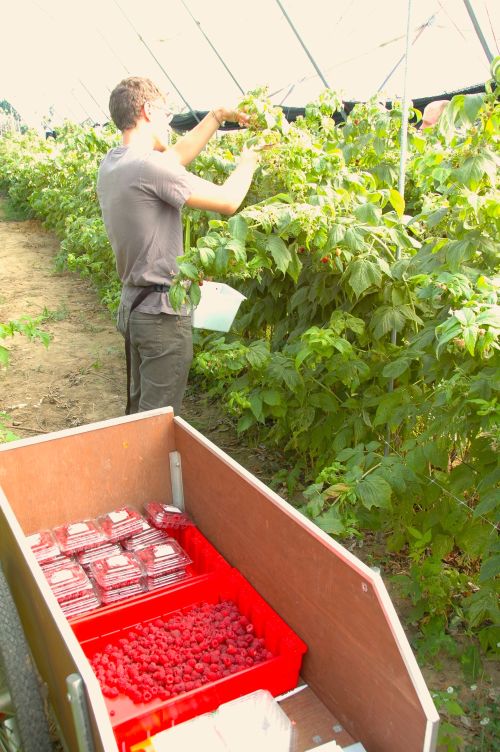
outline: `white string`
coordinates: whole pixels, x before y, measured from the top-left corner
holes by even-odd
[[[464,501],[451,492],[430,476],[428,475],[420,475],[421,480],[426,480],[435,485],[443,492],[460,504],[473,514],[475,513],[475,509],[471,507]],[[381,436],[383,442],[390,450],[394,454],[404,461],[404,457],[387,441]],[[499,528],[499,525],[493,523],[488,519],[482,515],[476,515],[476,519],[481,519],[492,527],[497,532]],[[420,473],[414,473],[418,476]]]

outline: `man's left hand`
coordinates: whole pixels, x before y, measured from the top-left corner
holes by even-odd
[[[242,127],[248,126],[250,119],[249,115],[243,111],[233,108],[221,107],[215,110],[215,114],[221,123],[225,121],[234,122],[238,123]]]

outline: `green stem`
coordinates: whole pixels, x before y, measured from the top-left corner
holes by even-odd
[[[379,467],[380,467],[382,463],[380,461],[379,463],[370,468],[361,476],[360,480],[362,480],[369,474]]]
[[[318,386],[331,395],[337,400],[339,404],[342,404],[342,400],[328,387],[312,376],[308,377]]]

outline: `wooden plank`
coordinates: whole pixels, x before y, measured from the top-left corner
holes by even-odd
[[[316,696],[310,687],[306,686],[296,694],[286,699],[279,701],[280,706],[285,712],[293,724],[291,752],[305,752],[319,745],[333,740],[342,747],[346,747],[355,741],[342,726],[338,720]]]
[[[181,454],[186,509],[209,540],[251,583],[308,645],[302,672],[304,679],[350,734],[372,752],[417,752],[434,749],[438,715],[381,578],[301,515],[182,420],[175,418],[175,444]]]
[[[85,518],[92,518],[125,504],[141,509],[145,501],[156,500],[166,504],[171,502],[169,452],[174,450],[172,424],[173,412],[169,409],[102,422],[6,444],[0,446],[0,483],[26,535],[45,528]]]

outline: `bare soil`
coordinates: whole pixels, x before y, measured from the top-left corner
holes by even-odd
[[[54,257],[58,249],[58,240],[35,221],[2,221],[0,225],[0,321],[5,322],[27,316],[35,318],[45,313],[46,320],[39,326],[51,335],[50,345],[46,348],[38,341],[33,342],[18,334],[3,343],[10,349],[10,365],[0,373],[0,409],[10,415],[12,430],[20,437],[53,431],[120,415],[123,408],[124,375],[121,336],[114,330],[110,315],[99,303],[89,283],[73,274],[54,272]]]
[[[0,322],[4,323],[25,316],[36,317],[44,314],[45,320],[40,326],[52,336],[48,348],[17,334],[11,339],[1,341],[10,348],[10,362],[7,368],[0,367],[0,411],[8,414],[7,425],[18,437],[23,438],[116,417],[124,414],[126,381],[122,337],[116,330],[112,316],[100,303],[90,282],[72,273],[55,271],[54,261],[59,245],[58,239],[37,221],[14,221],[6,218],[5,203],[0,197]],[[441,747],[450,750],[489,750],[491,744],[480,723],[495,703],[495,667],[491,665],[475,691],[466,686],[458,662],[446,659],[422,670],[430,688],[444,692],[450,686],[463,688],[461,697],[471,714],[449,719],[466,741],[466,745]],[[196,390],[188,391],[182,414],[184,418],[266,483],[270,482],[274,473],[283,467],[283,458],[262,446],[246,446],[237,436],[230,422],[216,406]],[[371,565],[377,564],[377,546],[367,541],[363,547],[353,542],[354,553]],[[406,620],[408,605],[394,598],[397,610],[411,639],[411,629]]]
[[[59,240],[36,220],[16,221],[5,219],[5,203],[0,199],[0,323],[27,317],[45,316],[39,327],[52,336],[47,349],[39,340],[31,341],[19,334],[1,342],[11,350],[8,368],[0,368],[0,411],[8,414],[7,426],[20,438],[90,423],[123,415],[126,398],[126,378],[123,339],[116,329],[112,314],[101,305],[89,281],[72,273],[56,271],[54,262],[59,246]],[[252,471],[259,471],[263,480],[270,480],[270,474],[279,468],[279,460],[262,447],[243,447],[236,436],[228,419],[202,395],[188,389],[182,416]]]

